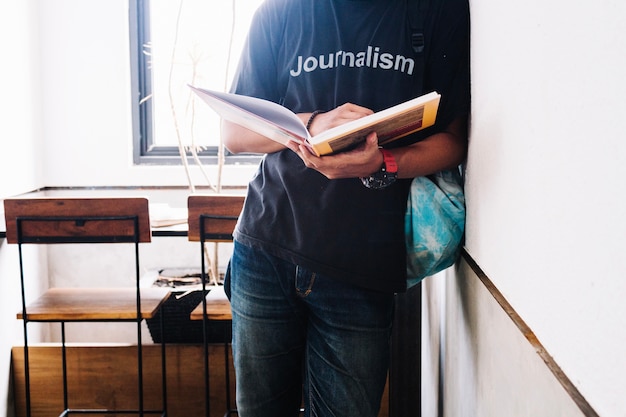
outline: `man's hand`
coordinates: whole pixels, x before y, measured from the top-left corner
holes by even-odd
[[[291,150],[298,154],[306,166],[318,171],[330,179],[347,178],[354,178],[368,175],[378,170],[382,163],[382,155],[378,149],[377,136],[373,132],[367,138],[365,142],[354,149],[336,154],[317,157],[308,147],[292,142],[287,145]],[[310,125],[309,130],[312,136],[354,120],[373,114],[373,110],[351,103],[346,103],[330,111],[318,114]],[[302,115],[307,117],[310,115]]]
[[[329,129],[363,117],[374,113],[372,110],[352,103],[346,103],[330,111],[318,114],[309,127],[309,133],[313,136]]]
[[[361,145],[354,149],[336,154],[319,157],[314,154],[308,147],[292,142],[287,146],[300,156],[306,166],[318,171],[330,179],[349,178],[353,178],[366,176],[380,169],[383,161],[382,155],[378,146],[378,139],[376,133],[372,132]]]

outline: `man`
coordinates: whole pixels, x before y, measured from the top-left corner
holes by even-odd
[[[406,290],[406,250],[404,242],[404,217],[410,179],[456,166],[464,160],[467,147],[466,123],[469,110],[469,71],[468,58],[469,14],[467,0],[431,0],[424,28],[425,43],[423,72],[412,46],[407,0],[267,0],[255,15],[231,91],[275,101],[297,113],[313,135],[434,90],[442,95],[436,126],[379,149],[374,131],[358,149],[320,158],[296,143],[286,147],[234,124],[223,122],[224,145],[232,152],[267,153],[249,187],[245,205],[235,232],[235,246],[226,281],[233,314],[233,349],[237,380],[237,405],[240,417],[297,416],[303,398],[307,416],[375,417],[378,413],[388,368],[390,336],[395,293]]]

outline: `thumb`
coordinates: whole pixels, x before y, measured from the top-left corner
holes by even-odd
[[[373,145],[378,146],[378,138],[376,132],[371,132],[366,138],[366,139],[368,146],[372,146]]]

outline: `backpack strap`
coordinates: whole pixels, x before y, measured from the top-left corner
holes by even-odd
[[[411,43],[416,54],[420,54],[423,53],[425,41],[424,38],[424,24],[425,16],[428,10],[429,0],[407,0],[408,5],[407,9],[409,16],[409,20],[411,28]]]
[[[423,75],[416,78],[418,92],[423,93],[423,77],[425,65],[424,53],[425,41],[424,30],[426,15],[428,11],[430,0],[407,0],[407,12],[411,30],[410,37],[411,42],[415,55],[415,73]]]

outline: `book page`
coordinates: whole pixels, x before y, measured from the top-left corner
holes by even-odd
[[[272,139],[284,144],[289,139],[303,144],[309,136],[308,132],[300,119],[288,109],[276,103],[266,100],[248,96],[207,90],[188,86],[195,92],[224,119],[231,121]]]

